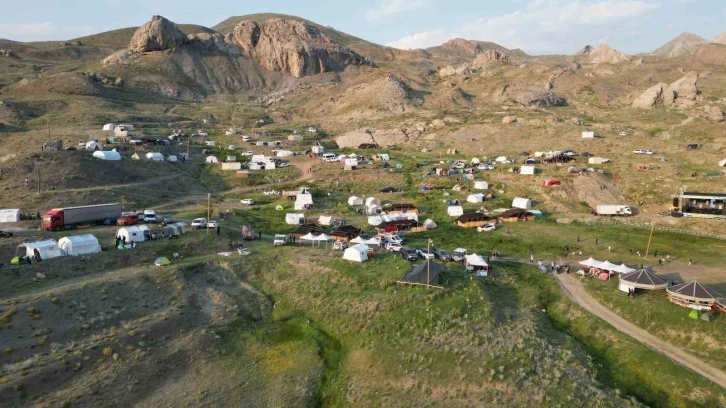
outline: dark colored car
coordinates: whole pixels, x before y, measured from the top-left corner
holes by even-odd
[[[13,237],[13,233],[11,232],[4,231],[0,231],[0,238],[9,238]]]
[[[65,148],[66,151],[77,151],[77,148],[72,146],[70,146]]]
[[[402,248],[399,252],[402,258],[409,261],[416,261],[418,258],[417,254],[415,250],[410,248]]]
[[[448,262],[453,260],[452,255],[445,251],[446,250],[437,249],[433,249],[432,251],[436,259],[438,259],[444,262]]]
[[[396,187],[389,186],[387,187],[381,188],[379,192],[382,193],[386,193],[403,192],[403,189]]]
[[[373,143],[363,143],[358,146],[359,149],[373,149],[378,147],[378,145]]]
[[[591,157],[595,156],[591,153],[587,152],[584,152],[580,153],[580,156],[585,157]]]
[[[430,165],[430,162],[426,161],[423,161],[416,164],[417,169],[418,168],[423,167]]]
[[[525,151],[521,151],[523,152],[520,152],[520,156],[529,156],[530,154],[530,152]]]

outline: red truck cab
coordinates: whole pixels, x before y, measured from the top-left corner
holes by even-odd
[[[41,221],[41,230],[55,230],[60,229],[64,226],[63,211],[59,209],[52,209],[42,216]]]
[[[135,214],[127,214],[123,213],[121,217],[117,219],[116,225],[121,226],[128,226],[137,224],[139,219],[137,215]]]

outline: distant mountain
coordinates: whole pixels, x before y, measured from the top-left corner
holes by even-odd
[[[692,33],[684,32],[669,42],[650,53],[652,55],[668,58],[678,57],[693,54],[698,47],[709,42],[705,39]]]
[[[520,60],[530,57],[525,52],[519,49],[508,49],[498,44],[490,42],[473,40],[468,40],[460,38],[454,38],[438,46],[430,47],[424,50],[433,57],[448,59],[452,63],[459,63],[472,60],[478,55],[486,52],[490,50],[498,51],[505,54],[514,60]]]
[[[601,44],[594,50],[589,53],[588,62],[595,64],[604,63],[617,64],[623,62],[631,61],[632,57],[626,54],[616,50],[604,44]]]
[[[714,38],[713,42],[721,44],[726,44],[726,32],[722,33]]]

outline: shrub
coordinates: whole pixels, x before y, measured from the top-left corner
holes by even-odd
[[[105,347],[102,351],[102,355],[106,356],[110,356],[114,353],[113,352],[112,348],[109,347]]]

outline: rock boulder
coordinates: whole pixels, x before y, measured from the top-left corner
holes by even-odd
[[[618,51],[604,44],[597,47],[597,49],[593,50],[589,53],[588,62],[595,64],[605,63],[614,64],[630,61],[632,60],[632,57],[628,55]]]
[[[673,103],[674,99],[673,91],[664,83],[660,82],[647,90],[637,97],[632,104],[633,108],[648,109],[658,106],[667,106]]]
[[[19,59],[19,57],[14,51],[5,49],[0,49],[0,57],[5,57],[10,58]]]
[[[136,30],[127,49],[133,52],[141,52],[162,51],[183,45],[188,41],[187,36],[173,23],[162,16],[154,15],[151,20]]]
[[[521,82],[514,82],[506,85],[494,94],[496,102],[512,101],[526,107],[542,107],[563,106],[567,105],[565,99],[558,97],[551,90],[547,90],[538,85]]]

